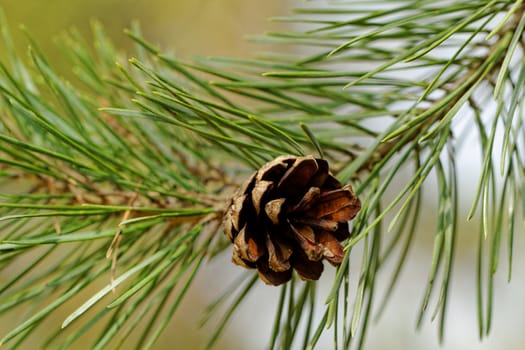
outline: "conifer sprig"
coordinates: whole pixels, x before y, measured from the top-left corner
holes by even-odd
[[[64,51],[70,56],[78,82],[71,83],[60,77],[33,39],[27,62],[14,49],[6,26],[1,27],[8,61],[0,63],[0,186],[0,269],[6,271],[22,260],[24,268],[7,278],[0,289],[0,313],[7,316],[27,309],[27,316],[1,339],[0,343],[19,348],[64,304],[74,307],[62,325],[51,325],[43,345],[64,348],[86,339],[87,332],[102,321],[105,331],[90,340],[94,348],[122,346],[131,332],[141,332],[138,348],[151,348],[175,313],[196,274],[208,259],[229,249],[219,224],[233,190],[255,169],[280,154],[303,155],[317,153],[329,161],[340,181],[352,183],[363,203],[329,294],[320,296],[315,283],[293,280],[282,288],[269,348],[300,346],[313,349],[328,327],[333,331],[334,347],[363,346],[373,309],[378,300],[377,274],[395,254],[399,254],[383,302],[384,306],[411,249],[421,211],[422,186],[430,175],[437,177],[437,224],[428,282],[424,290],[418,325],[432,306],[432,318],[439,318],[439,336],[443,339],[458,223],[458,202],[462,192],[458,187],[456,154],[467,132],[478,132],[483,160],[478,189],[468,218],[481,217],[478,263],[478,324],[481,337],[489,331],[492,323],[494,276],[500,260],[503,236],[506,231],[510,280],[515,232],[524,227],[517,222],[525,195],[523,102],[525,73],[523,32],[525,25],[523,1],[471,1],[467,3],[443,1],[375,1],[314,5],[298,9],[296,15],[274,19],[297,24],[299,29],[286,33],[270,33],[255,39],[296,46],[291,54],[268,53],[252,58],[201,58],[189,63],[167,54],[143,38],[136,24],[127,33],[137,46],[130,60],[115,49],[98,24],[93,24],[94,47],[86,47],[74,31],[63,36]],[[237,286],[226,315],[207,345],[211,346],[255,283],[251,276]],[[322,298],[326,303],[322,317],[314,314]],[[498,177],[503,177],[503,189],[496,185]],[[357,289],[349,288],[356,278]]]

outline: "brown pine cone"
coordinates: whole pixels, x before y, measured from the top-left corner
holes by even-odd
[[[360,201],[353,192],[351,186],[342,186],[340,182],[329,173],[328,163],[322,159],[317,159],[312,156],[298,157],[288,155],[279,157],[263,166],[245,182],[234,196],[224,219],[224,230],[234,245],[232,257],[234,263],[247,268],[256,268],[261,279],[267,284],[278,285],[291,280],[293,268],[303,280],[318,280],[323,270],[322,258],[335,265],[339,265],[345,255],[340,242],[350,236],[348,221],[355,217],[361,207]]]

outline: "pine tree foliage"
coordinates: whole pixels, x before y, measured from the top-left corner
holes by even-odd
[[[265,53],[253,58],[204,58],[191,62],[182,61],[147,42],[135,25],[127,33],[137,46],[129,60],[113,46],[97,23],[93,25],[93,45],[72,31],[60,38],[77,78],[73,84],[56,74],[52,63],[31,39],[28,59],[14,49],[7,27],[2,25],[2,40],[9,60],[0,63],[0,269],[0,313],[5,317],[24,311],[24,321],[2,336],[1,345],[21,349],[38,328],[46,327],[49,338],[41,340],[44,347],[69,348],[94,326],[105,325],[90,346],[96,349],[122,347],[151,348],[165,329],[199,270],[217,254],[230,254],[231,248],[220,227],[222,216],[236,187],[261,165],[281,154],[316,154],[328,160],[339,181],[352,183],[364,206],[353,223],[351,238],[345,242],[346,256],[335,276],[329,295],[318,296],[316,283],[293,280],[282,287],[268,348],[314,348],[323,332],[332,332],[335,347],[363,346],[374,305],[382,305],[375,278],[386,262],[395,265],[387,292],[395,285],[417,231],[423,183],[432,176],[438,180],[437,223],[428,281],[424,286],[419,324],[427,313],[438,319],[439,335],[443,337],[458,222],[458,197],[456,152],[468,132],[478,135],[483,160],[476,195],[468,218],[481,217],[478,264],[478,324],[481,337],[490,331],[493,305],[493,277],[502,258],[500,248],[507,241],[508,274],[511,278],[514,232],[524,230],[520,222],[525,206],[524,46],[525,6],[522,1],[445,1],[407,0],[403,1],[347,1],[306,4],[291,16],[273,19],[296,24],[297,31],[266,34],[254,39],[284,44],[282,52]],[[233,294],[225,316],[210,339],[211,347],[243,299],[258,284],[256,274],[250,271],[218,303]],[[51,318],[65,304],[75,310],[59,325]],[[357,274],[350,274],[350,258],[357,249],[362,257]],[[320,297],[325,301],[322,315],[315,314]],[[130,334],[140,334],[136,343],[125,343]]]

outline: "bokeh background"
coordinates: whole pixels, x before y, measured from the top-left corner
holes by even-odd
[[[291,8],[300,2],[289,0],[173,0],[93,0],[89,1],[71,0],[0,0],[20,52],[26,51],[27,41],[17,26],[23,23],[61,73],[70,76],[65,58],[56,45],[60,33],[74,27],[89,38],[91,20],[96,19],[103,23],[109,35],[119,47],[125,50],[131,48],[131,43],[122,32],[135,19],[140,21],[143,33],[151,41],[183,58],[202,55],[247,56],[269,49],[285,51],[289,48],[264,46],[246,41],[245,36],[285,27],[266,21],[268,17],[289,14]],[[518,233],[512,283],[506,281],[506,264],[503,259],[495,284],[495,313],[490,337],[480,342],[477,335],[475,278],[478,221],[466,222],[466,212],[474,195],[476,174],[480,167],[481,159],[475,146],[476,140],[473,136],[464,142],[467,147],[460,152],[460,185],[462,196],[462,208],[457,253],[453,274],[444,344],[441,349],[523,349],[525,345],[525,301],[524,254],[520,254],[523,247],[523,235]],[[432,180],[426,185],[425,205],[417,238],[402,276],[382,317],[371,325],[368,336],[366,349],[439,349],[437,338],[437,322],[432,323],[427,319],[419,332],[415,332],[415,323],[430,267],[436,212],[434,204],[436,185]],[[157,345],[157,349],[189,349],[201,347],[215,325],[201,328],[198,324],[207,305],[224,290],[226,282],[233,281],[242,271],[230,263],[229,255],[225,254],[203,269],[191,291],[166,332]],[[241,307],[216,348],[233,349],[264,349],[270,332],[279,290],[260,284]],[[0,333],[4,334],[18,320],[0,319]],[[326,293],[333,275],[327,272],[320,282],[321,290]],[[379,288],[386,288],[390,270],[386,269],[380,276]],[[322,339],[319,349],[331,349],[331,342],[329,337]],[[505,246],[501,257],[506,256]]]

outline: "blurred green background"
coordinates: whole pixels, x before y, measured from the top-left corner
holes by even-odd
[[[0,0],[0,6],[4,11],[20,52],[25,53],[27,41],[17,25],[24,24],[58,70],[65,75],[69,75],[67,61],[55,43],[60,33],[74,26],[89,39],[91,19],[98,19],[119,48],[130,49],[131,43],[122,32],[135,19],[140,21],[143,33],[147,39],[184,58],[200,55],[248,56],[270,48],[247,42],[244,36],[284,27],[268,23],[267,17],[286,15],[295,2],[279,0],[181,0],[173,1],[153,0],[94,0],[90,1],[66,0],[31,1],[25,0]],[[490,338],[481,344],[477,338],[475,277],[477,225],[462,225],[460,231],[457,265],[454,272],[446,339],[442,349],[522,349],[525,338],[515,330],[525,327],[525,317],[522,311],[516,312],[514,301],[520,301],[525,291],[523,273],[524,259],[516,256],[512,286],[505,284],[505,265],[497,276],[496,285],[494,325]],[[369,334],[367,349],[438,349],[435,323],[426,322],[421,333],[415,333],[414,325],[429,269],[435,225],[435,208],[431,205],[425,209],[420,233],[393,298],[379,322],[372,325]],[[198,323],[207,304],[222,292],[224,280],[230,281],[242,271],[229,263],[229,255],[225,254],[204,269],[167,331],[159,341],[157,349],[193,349],[201,346],[212,328],[199,328]],[[263,286],[252,293],[217,346],[226,349],[263,349],[271,327],[278,289]],[[473,183],[472,167],[460,173],[465,189],[464,214],[460,217],[465,218]],[[4,317],[0,322],[0,334],[4,333],[20,321]],[[321,282],[321,290],[326,291],[333,276],[328,272]],[[435,188],[430,183],[428,194],[429,203],[434,200]],[[381,286],[387,286],[389,270],[382,273]],[[462,152],[463,159],[478,159],[467,152]],[[58,317],[48,322],[61,322],[63,318]],[[523,243],[523,234],[518,239]]]
[[[250,51],[254,46],[243,39],[243,35],[261,33],[267,27],[267,17],[283,14],[284,7],[289,6],[291,1],[269,0],[264,1],[252,0],[180,0],[175,1],[157,0],[93,0],[89,1],[69,0],[30,1],[26,0],[1,0],[0,4],[6,14],[16,39],[24,37],[16,28],[20,24],[24,24],[36,40],[51,57],[59,59],[59,54],[53,43],[58,34],[71,27],[75,27],[85,34],[89,34],[90,20],[97,19],[103,23],[110,37],[122,48],[130,47],[131,43],[122,32],[135,18],[141,22],[144,35],[152,41],[172,50],[179,56],[186,57],[193,55],[235,55]],[[25,46],[23,39],[16,42],[20,48]]]

